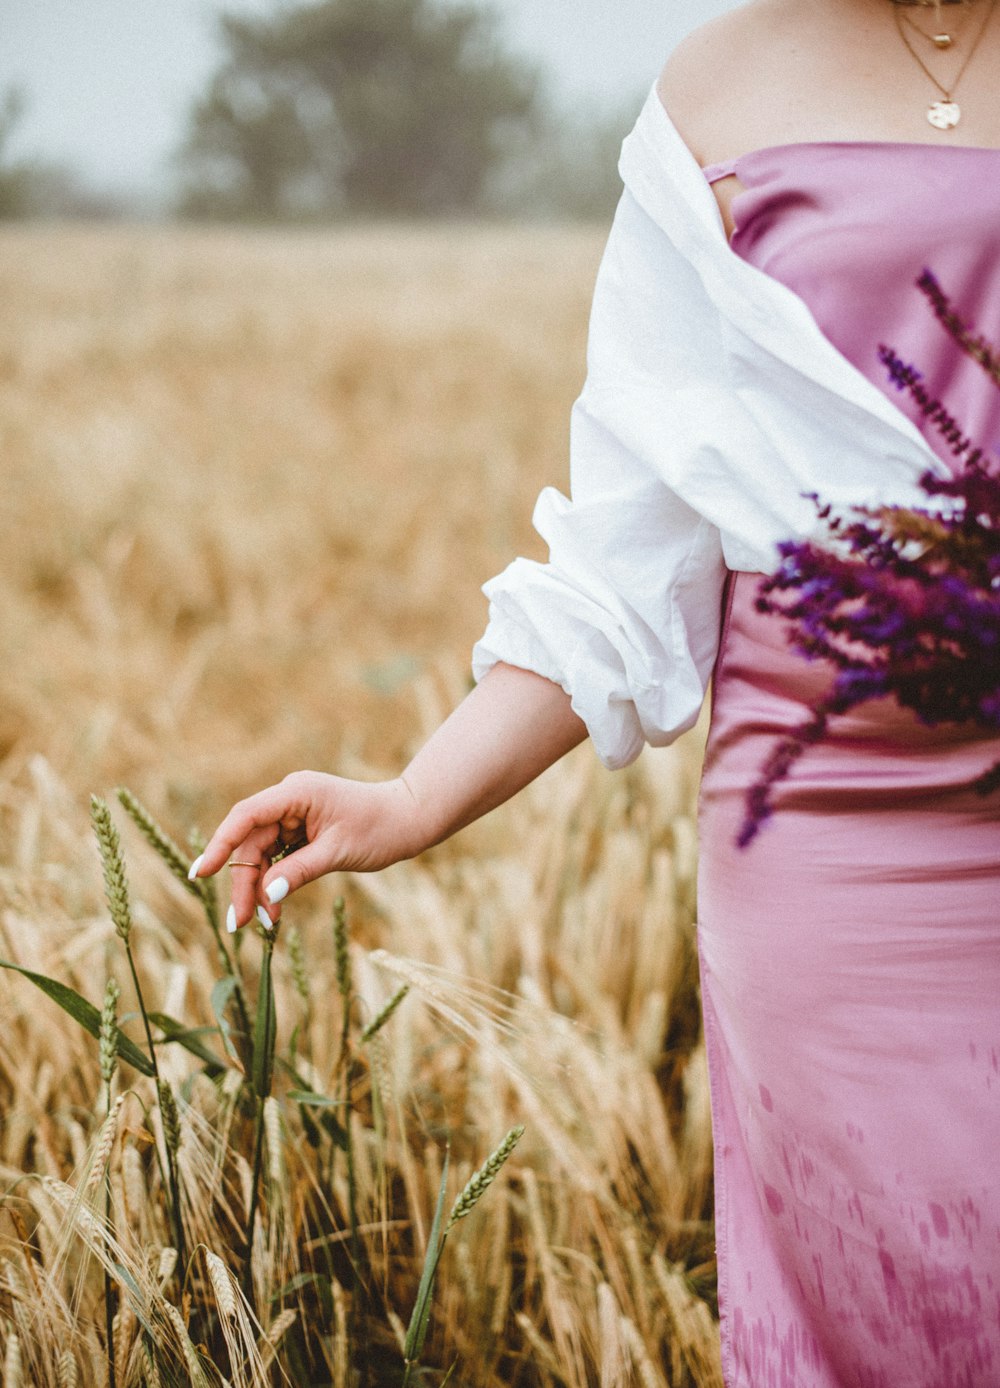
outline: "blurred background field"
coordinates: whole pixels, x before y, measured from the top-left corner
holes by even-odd
[[[599,229],[454,225],[301,230],[9,227],[0,236],[0,424],[6,480],[2,526],[2,956],[71,984],[99,1006],[109,972],[123,984],[122,1015],[133,1011],[87,822],[87,795],[128,784],[182,843],[195,823],[208,830],[233,799],[303,765],[369,776],[393,772],[468,685],[468,653],[486,618],[479,585],[517,553],[541,555],[529,514],[540,485],[566,485],[567,413],[582,380],[587,304],[604,233]],[[514,1123],[528,1131],[481,1207],[453,1235],[442,1265],[426,1360],[469,1384],[716,1384],[709,1120],[695,987],[693,805],[698,735],[615,776],[602,772],[586,745],[495,815],[420,859],[375,877],[317,883],[286,909],[307,957],[312,1000],[305,1015],[282,940],[275,951],[279,1051],[296,1024],[318,1088],[335,1072],[339,1006],[328,916],[335,893],[347,896],[361,1009],[371,1016],[404,975],[416,986],[386,1030],[381,1077],[399,1103],[379,1136],[360,1108],[367,1317],[384,1331],[383,1357],[337,1361],[336,1330],[303,1284],[267,1307],[259,1297],[315,1267],[315,1216],[287,1214],[292,1237],[260,1251],[258,1334],[284,1309],[299,1317],[277,1362],[299,1382],[396,1382],[393,1318],[410,1315],[445,1141],[452,1142],[453,1191]],[[57,1254],[67,1221],[22,1173],[79,1181],[104,1115],[94,1042],[21,976],[1,974],[0,1087],[0,1346],[15,1342],[26,1382],[53,1383],[68,1342],[82,1383],[106,1382],[99,1259]],[[204,920],[116,809],[133,880],[136,948],[151,1007],[209,1026],[216,963]],[[106,1158],[144,1293],[183,1302],[182,1287],[141,1282],[169,1242],[156,1175],[138,1107]],[[209,1087],[192,1056],[163,1048],[163,1063],[180,1099],[193,1190],[200,1123],[218,1123],[219,1075]],[[288,1200],[317,1178],[318,1162],[287,1104]],[[138,1322],[125,1318],[118,1331],[119,1382],[144,1382]],[[242,1379],[195,1301],[202,1346],[230,1382]],[[149,1210],[130,1222],[125,1174],[142,1161]],[[343,1174],[329,1182],[330,1226],[345,1227]],[[197,1216],[231,1264],[235,1245],[204,1207]],[[260,944],[246,931],[241,964],[252,992]],[[350,1305],[361,1297],[339,1264],[331,1275]],[[404,963],[376,965],[373,948]]]
[[[3,233],[2,424],[8,486],[4,537],[6,681],[2,738],[51,748],[80,788],[123,777],[143,788],[152,764],[172,815],[202,815],[259,778],[348,755],[392,768],[425,722],[459,695],[486,607],[478,586],[518,552],[542,553],[529,525],[533,497],[546,479],[565,485],[568,406],[582,379],[586,305],[602,235],[589,229],[516,231],[483,227],[435,229],[375,227],[323,232],[58,228]]]

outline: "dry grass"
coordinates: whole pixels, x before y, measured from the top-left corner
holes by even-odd
[[[209,827],[234,798],[302,765],[373,775],[393,771],[465,688],[469,650],[485,619],[479,585],[516,553],[540,554],[528,517],[541,484],[565,485],[566,413],[582,377],[587,302],[602,238],[590,230],[375,229],[333,233],[243,233],[125,229],[4,231],[0,262],[0,436],[3,452],[0,750],[0,956],[71,983],[99,1006],[109,971],[123,984],[120,1016],[136,1007],[107,910],[87,818],[88,793],[128,783],[182,842],[193,823]],[[710,1134],[692,955],[696,738],[612,777],[582,748],[510,805],[421,860],[374,877],[319,883],[291,905],[274,961],[280,1053],[298,1023],[297,1052],[318,1087],[337,1074],[340,1021],[329,912],[336,891],[348,896],[359,1029],[405,980],[413,990],[359,1063],[353,1129],[370,1382],[399,1382],[398,1336],[412,1306],[447,1139],[455,1194],[510,1126],[528,1131],[481,1204],[452,1232],[442,1264],[426,1358],[469,1385],[720,1385],[711,1307]],[[360,1292],[351,1289],[344,1162],[305,1141],[299,1110],[282,1098],[268,1108],[262,1220],[250,1303],[229,1273],[252,1178],[239,1072],[211,1082],[186,1052],[164,1047],[160,1064],[181,1100],[180,1164],[190,1245],[186,1275],[171,1267],[158,1164],[162,1135],[151,1082],[125,1070],[116,1122],[106,1126],[95,1043],[20,977],[0,972],[0,1358],[26,1384],[106,1382],[102,1259],[115,1276],[117,1382],[359,1383]],[[216,949],[196,904],[125,828],[135,919],[132,944],[152,1008],[210,1025]],[[115,1243],[101,1231],[104,1182],[94,1156],[109,1172]],[[252,983],[261,951],[247,930],[240,957]],[[215,1378],[191,1335],[211,1325]],[[286,935],[294,922],[305,961],[295,981]]]

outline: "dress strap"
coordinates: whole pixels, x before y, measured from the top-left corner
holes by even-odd
[[[727,161],[706,166],[702,171],[710,185],[726,177],[735,175],[737,159]]]

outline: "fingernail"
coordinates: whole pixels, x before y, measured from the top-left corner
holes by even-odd
[[[229,933],[236,933],[237,929],[237,922],[235,908],[231,903],[227,911],[226,924],[226,928]]]
[[[204,854],[200,854],[191,864],[188,874],[188,879],[194,881],[197,876],[204,859]]]
[[[289,889],[289,882],[285,877],[279,876],[267,885],[266,890],[266,894],[269,900],[272,904],[280,902],[288,895]]]
[[[263,927],[269,931],[273,929],[273,922],[262,905],[258,905],[256,909],[257,916]]]

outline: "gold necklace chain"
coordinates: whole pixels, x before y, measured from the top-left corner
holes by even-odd
[[[903,9],[898,9],[898,17],[915,33],[939,50],[950,48],[961,35],[967,24],[972,7],[968,0],[956,0],[963,5],[964,15],[962,21],[958,26],[949,25],[947,31],[943,30],[940,12],[940,3],[934,6],[937,15],[935,32],[929,33],[923,28],[907,13]]]
[[[903,25],[903,17],[896,3],[892,3],[896,25],[901,39],[910,54],[924,73],[941,94],[942,100],[933,102],[927,110],[927,119],[936,129],[945,130],[954,128],[961,118],[961,109],[953,99],[953,95],[980,43],[990,22],[998,0],[990,0],[986,10],[983,22],[964,60],[949,87],[945,87],[928,67],[912,44]]]

